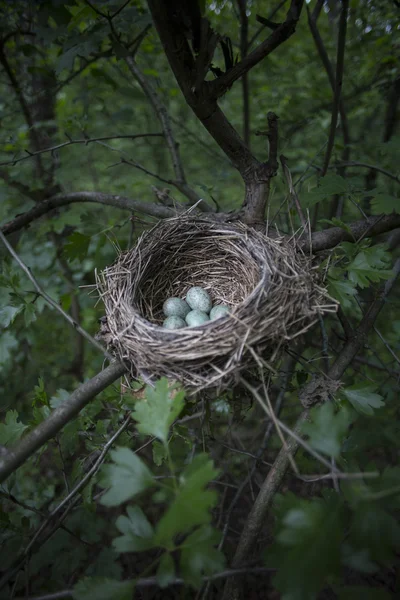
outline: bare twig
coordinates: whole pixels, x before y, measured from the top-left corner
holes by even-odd
[[[217,98],[222,96],[232,85],[235,81],[241,77],[289,38],[295,31],[298,20],[299,20],[303,4],[303,0],[291,0],[291,4],[286,16],[286,20],[275,29],[270,36],[249,54],[224,74],[216,79],[211,86],[212,92]]]
[[[281,154],[280,160],[285,177],[289,189],[289,193],[294,203],[302,225],[302,226],[306,232],[307,226],[307,222],[304,216],[297,193],[294,187],[291,174],[286,162],[287,159]]]
[[[1,162],[0,166],[9,165],[15,165],[20,162],[25,161],[42,154],[56,151],[64,147],[78,144],[87,146],[91,143],[108,140],[119,139],[130,139],[154,137],[163,137],[163,133],[142,133],[144,134],[121,135],[107,136],[95,138],[87,138],[75,140],[70,139],[70,140],[51,147],[39,150],[35,152],[29,152],[28,155],[8,161]]]
[[[357,167],[366,168],[380,173],[391,179],[397,183],[400,183],[400,177],[378,166],[356,161],[352,161],[342,162],[342,161],[328,167],[330,169],[335,169],[341,167]],[[313,164],[314,168],[319,168],[315,167]]]

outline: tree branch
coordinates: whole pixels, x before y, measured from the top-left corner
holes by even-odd
[[[329,137],[322,172],[322,177],[326,174],[330,161],[333,148],[337,124],[340,101],[344,67],[344,57],[346,36],[348,7],[348,0],[342,0],[342,8],[340,17],[338,39],[337,59],[336,64],[335,89],[332,109],[331,124]]]
[[[250,104],[249,85],[248,72],[246,72],[242,78],[243,117],[243,134],[244,142],[250,149]],[[240,18],[240,50],[242,59],[246,57],[248,53],[248,27],[247,4],[247,0],[237,0]]]
[[[400,227],[400,214],[394,213],[390,215],[383,215],[371,217],[367,219],[355,222],[349,225],[351,234],[339,227],[330,228],[323,231],[313,233],[311,237],[311,249],[309,240],[304,239],[299,241],[299,246],[306,252],[311,250],[315,252],[332,248],[343,241],[349,241],[353,242],[365,237],[373,237]]]
[[[123,135],[107,136],[95,138],[88,138],[76,140],[71,139],[67,142],[61,143],[52,147],[42,149],[35,152],[28,152],[26,156],[8,161],[1,162],[0,166],[11,165],[16,165],[17,163],[25,161],[42,154],[56,151],[64,147],[76,144],[81,144],[86,146],[91,143],[96,142],[117,139],[132,139],[148,137],[163,137],[163,133],[143,133],[145,134]]]
[[[334,169],[338,167],[358,167],[367,168],[374,171],[381,173],[387,177],[393,180],[397,183],[400,183],[400,176],[397,176],[390,172],[377,166],[368,164],[362,162],[354,161],[350,161],[346,162],[340,162],[333,165],[329,166],[329,169]]]
[[[108,194],[97,192],[70,192],[72,193],[58,194],[38,204],[25,213],[17,216],[12,220],[0,227],[0,231],[7,235],[21,229],[40,217],[54,209],[71,204],[84,202],[97,203],[114,207],[129,211],[136,211],[156,217],[161,218],[166,218],[176,216],[176,210],[165,206],[153,204],[131,199],[123,196]]]
[[[259,46],[223,75],[217,78],[211,85],[212,94],[217,98],[221,97],[233,84],[235,81],[241,77],[289,38],[295,31],[298,20],[299,20],[303,4],[303,0],[291,0],[291,4],[284,22],[263,42]]]
[[[35,128],[35,124],[32,117],[31,111],[26,100],[21,87],[11,67],[4,51],[4,41],[0,41],[0,62],[4,69],[14,91],[16,95],[26,122],[28,126],[30,138],[34,149],[39,151],[40,145],[39,137]],[[40,157],[37,157],[37,166],[40,177],[44,179],[44,169]]]
[[[126,368],[120,363],[115,362],[91,379],[83,384],[72,393],[70,397],[54,410],[48,418],[23,438],[16,448],[4,451],[0,457],[0,483],[4,481],[10,474],[20,466],[35,452],[44,444],[53,437],[87,404],[97,395],[126,372]]]
[[[176,22],[170,3],[159,0],[148,0],[149,8],[166,55],[177,82],[188,104],[200,121],[241,174],[243,178],[255,168],[259,167],[260,163],[254,157],[238,133],[231,124],[217,104],[217,97],[211,93],[211,87],[214,82],[204,82],[196,94],[193,88],[193,84],[196,80],[195,62],[182,28]]]

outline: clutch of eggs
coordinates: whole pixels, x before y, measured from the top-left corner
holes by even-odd
[[[212,306],[211,298],[206,290],[198,286],[194,286],[188,290],[185,300],[178,297],[172,297],[167,299],[163,305],[163,311],[166,318],[163,323],[163,327],[171,330],[180,329],[187,326],[192,327],[196,327],[208,322],[214,320],[227,316],[230,311],[229,307],[225,305],[218,305]]]

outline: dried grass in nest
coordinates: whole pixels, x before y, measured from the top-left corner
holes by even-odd
[[[192,392],[207,388],[225,389],[237,381],[240,371],[256,365],[270,368],[283,344],[304,332],[317,321],[321,313],[336,310],[336,306],[316,282],[311,267],[311,260],[298,252],[293,244],[285,242],[283,238],[272,239],[241,223],[221,224],[206,218],[196,218],[186,215],[162,221],[151,230],[142,235],[134,248],[120,255],[113,265],[96,274],[97,289],[105,307],[109,346],[116,356],[130,367],[132,376],[157,377],[166,376],[180,381]],[[164,318],[162,311],[163,302],[170,296],[185,297],[187,290],[194,285],[203,287],[210,293],[213,303],[222,303],[231,306],[230,316],[195,327],[171,331],[160,327]]]

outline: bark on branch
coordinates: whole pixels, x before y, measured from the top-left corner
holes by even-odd
[[[54,436],[98,394],[121,376],[126,370],[124,366],[120,363],[112,363],[111,365],[91,379],[83,384],[72,393],[70,397],[54,410],[48,418],[26,436],[22,440],[15,449],[3,450],[0,455],[0,483],[2,483],[9,475],[26,461],[29,457]]]
[[[54,209],[71,204],[84,202],[97,203],[116,207],[124,210],[141,212],[159,218],[166,218],[174,216],[176,212],[173,208],[131,199],[123,196],[108,194],[97,192],[75,192],[71,193],[58,194],[38,204],[25,213],[17,216],[11,221],[1,226],[0,229],[6,236],[27,226],[33,221],[39,218]]]
[[[296,26],[300,16],[303,5],[303,0],[292,0],[285,21],[276,28],[271,35],[254,50],[233,67],[211,84],[212,93],[218,98],[222,96],[232,85],[235,81],[241,77],[283,43],[295,32]]]

